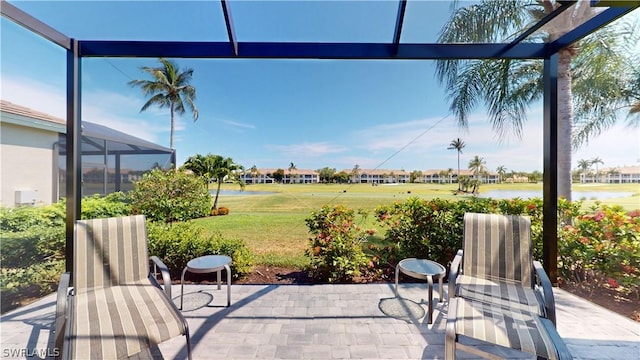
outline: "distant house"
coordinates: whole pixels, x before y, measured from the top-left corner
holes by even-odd
[[[580,183],[593,183],[597,182],[602,183],[640,183],[640,166],[625,166],[618,168],[603,168],[598,170],[598,174],[596,176],[595,172],[583,173],[580,174]]]
[[[529,178],[526,176],[513,175],[509,177],[507,177],[503,180],[507,183],[525,183],[529,182]]]
[[[355,173],[353,169],[345,169],[341,171],[351,175],[349,179],[351,183],[383,184],[402,183],[410,183],[410,173],[400,169],[359,169]]]
[[[306,184],[313,183],[319,183],[319,173],[315,171],[306,169],[292,169],[291,171],[287,169],[284,169],[284,176],[281,183],[302,183]],[[275,181],[273,175],[278,169],[272,168],[262,168],[255,171],[247,170],[240,176],[242,181],[243,181],[247,184],[257,184],[274,183]]]
[[[422,182],[427,183],[450,183],[448,182],[457,183],[458,181],[458,171],[454,170],[450,174],[448,170],[437,169],[423,170]],[[460,177],[467,177],[471,180],[478,180],[483,183],[499,183],[499,174],[492,172],[486,172],[474,175],[473,171],[466,169],[460,169]]]
[[[66,121],[62,119],[0,99],[0,158],[1,162],[0,205],[9,207],[20,205],[49,204],[56,201],[65,195],[66,143]],[[100,194],[104,195],[116,191],[125,191],[133,188],[133,181],[140,179],[143,173],[155,167],[168,168],[175,163],[175,156],[171,149],[128,135],[101,125],[83,121],[82,136],[82,195]]]

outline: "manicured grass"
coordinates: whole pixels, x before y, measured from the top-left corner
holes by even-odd
[[[343,205],[353,209],[363,209],[370,212],[370,217],[360,220],[360,226],[365,229],[377,227],[372,212],[377,206],[405,200],[412,195],[428,199],[437,198],[456,200],[467,199],[471,196],[452,194],[457,188],[457,184],[406,184],[374,186],[363,184],[256,184],[244,187],[247,194],[252,191],[267,191],[275,193],[260,195],[221,195],[217,204],[230,209],[230,215],[204,218],[195,221],[209,232],[219,231],[226,237],[236,237],[245,240],[256,257],[256,263],[273,266],[290,266],[303,268],[310,262],[305,255],[310,235],[304,221],[310,214],[325,205]],[[632,192],[636,196],[600,201],[606,204],[618,204],[629,210],[640,208],[640,186],[636,184],[574,184],[573,188],[577,191],[609,191]],[[486,184],[481,186],[480,191],[484,192],[492,190],[542,190],[542,184]],[[225,184],[222,189],[237,190],[238,186]],[[593,206],[595,200],[586,200],[584,206]]]

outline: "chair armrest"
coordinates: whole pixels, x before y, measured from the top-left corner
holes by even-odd
[[[57,357],[61,355],[63,346],[66,327],[68,296],[70,293],[70,273],[62,273],[59,283],[57,292],[56,307],[54,349],[54,353],[59,355]]]
[[[458,276],[461,266],[463,255],[463,250],[459,249],[452,262],[450,266],[449,276],[448,281],[448,297],[451,298],[455,296],[455,290],[456,280]]]
[[[158,269],[160,269],[162,275],[163,283],[164,290],[168,298],[171,299],[171,279],[169,271],[167,266],[156,256],[151,256],[150,259],[154,264],[154,274],[156,274]],[[155,281],[155,276],[153,278]],[[157,280],[156,283],[157,285]]]
[[[538,286],[542,288],[544,300],[544,304],[546,312],[547,317],[553,324],[555,327],[556,323],[555,299],[553,294],[551,282],[542,265],[539,261],[533,261],[534,270],[536,275],[536,282]]]

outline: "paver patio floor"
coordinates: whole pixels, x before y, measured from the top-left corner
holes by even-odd
[[[190,326],[194,359],[440,359],[444,357],[446,310],[446,286],[444,303],[437,302],[438,292],[434,291],[434,324],[426,324],[426,283],[405,283],[400,286],[401,300],[394,298],[393,284],[287,285],[232,285],[232,307],[224,307],[226,300],[226,289],[217,290],[215,285],[186,285],[183,312]],[[576,359],[640,359],[640,324],[555,287],[558,330]],[[50,295],[32,304],[4,315],[0,318],[2,351],[1,359],[20,359],[45,357],[55,311],[55,296]],[[150,353],[153,358],[181,359],[186,357],[184,337],[178,337],[161,344]],[[180,286],[173,285],[174,302],[179,303]],[[508,358],[529,356],[508,352],[501,352]],[[458,358],[467,359],[476,357],[459,351]]]

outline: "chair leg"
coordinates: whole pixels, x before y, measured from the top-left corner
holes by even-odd
[[[449,299],[448,309],[445,332],[445,360],[455,360],[456,356],[455,350],[457,338],[455,326],[457,314],[457,299],[451,296]]]
[[[229,266],[230,265],[224,265],[227,275],[227,307],[230,307],[231,293],[231,270]]]
[[[191,344],[190,337],[188,329],[187,330],[185,336],[186,336],[187,352],[187,354],[188,360],[192,360],[191,348]]]
[[[186,320],[183,316],[182,318],[182,322],[184,329],[184,335],[186,338],[187,352],[187,356],[188,360],[192,360],[191,348],[190,333],[188,324]]]
[[[183,309],[183,305],[184,287],[184,278],[186,273],[188,269],[189,268],[185,267],[182,272],[181,277],[181,288],[180,305],[179,310],[181,310]]]

